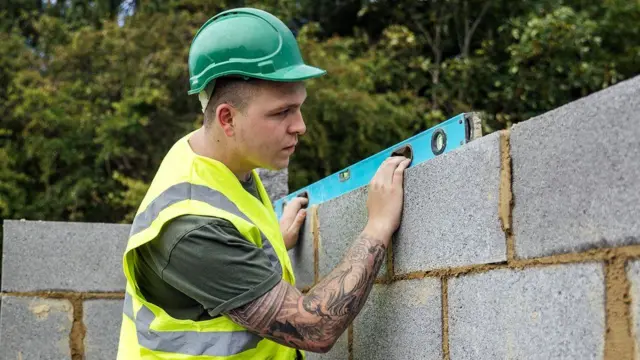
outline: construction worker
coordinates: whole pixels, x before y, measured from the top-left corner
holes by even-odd
[[[255,9],[241,8],[222,12],[205,23],[195,35],[189,51],[190,94],[199,94],[205,119],[202,127],[178,140],[166,154],[136,214],[123,260],[123,266],[127,282],[117,359],[260,359],[289,360],[306,358],[305,351],[328,352],[364,305],[393,234],[399,225],[403,196],[403,173],[410,160],[403,157],[391,157],[382,164],[370,183],[367,202],[368,222],[357,239],[339,239],[353,243],[338,266],[305,295],[295,288],[295,279],[287,251],[296,245],[299,230],[305,218],[307,199],[297,198],[287,205],[279,222],[255,168],[282,169],[287,167],[298,140],[306,131],[300,109],[306,97],[304,80],[324,75],[325,71],[305,64],[293,35],[283,22],[269,13]]]

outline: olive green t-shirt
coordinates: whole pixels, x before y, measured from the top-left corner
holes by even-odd
[[[281,276],[273,267],[266,253],[241,235],[231,222],[220,218],[190,215],[177,218],[166,224],[157,238],[137,248],[136,276],[140,289],[147,300],[161,307],[174,318],[198,321],[211,319],[226,311],[243,305],[263,295],[271,289],[281,280]],[[252,178],[242,185],[251,194],[260,199],[254,179]]]

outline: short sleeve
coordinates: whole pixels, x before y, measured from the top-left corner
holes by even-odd
[[[281,276],[273,267],[266,253],[241,235],[239,231],[228,221],[221,219],[214,219],[187,232],[177,240],[170,252],[166,265],[162,271],[161,276],[164,281],[198,302],[214,317],[226,311],[246,304],[260,297],[273,288],[281,280]]]

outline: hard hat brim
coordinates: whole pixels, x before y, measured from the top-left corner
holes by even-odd
[[[326,70],[304,64],[299,64],[301,65],[296,65],[286,68],[281,69],[273,73],[263,77],[257,76],[256,77],[266,80],[278,81],[285,82],[300,81],[312,78],[319,77],[326,74]]]
[[[280,69],[271,73],[261,74],[239,71],[238,70],[220,73],[215,77],[229,76],[233,75],[238,76],[245,76],[251,78],[256,78],[264,80],[282,82],[290,82],[301,81],[322,76],[326,74],[326,70],[304,64],[300,64]],[[187,94],[195,94],[203,90],[209,82],[215,78],[211,78],[206,83],[195,89],[190,90]]]

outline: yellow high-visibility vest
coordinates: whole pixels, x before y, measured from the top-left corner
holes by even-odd
[[[156,238],[165,223],[179,216],[188,215],[212,216],[225,219],[231,222],[245,238],[264,250],[275,268],[285,281],[295,286],[295,279],[276,215],[263,185],[257,173],[253,171],[261,201],[246,191],[235,175],[223,163],[195,154],[187,141],[192,132],[174,144],[164,159],[133,221],[128,243],[123,259],[123,267],[127,282],[117,360],[159,359],[236,360],[252,359],[295,360],[296,350],[253,334],[224,315],[205,321],[196,321],[176,319],[167,314],[163,309],[147,301],[141,293],[135,278],[134,265],[137,261],[134,249]],[[209,274],[216,277],[222,274]]]

